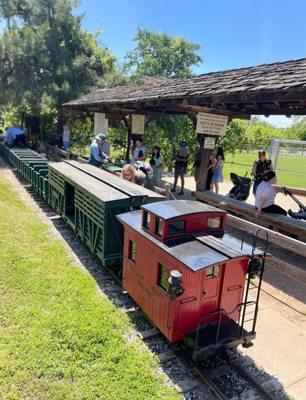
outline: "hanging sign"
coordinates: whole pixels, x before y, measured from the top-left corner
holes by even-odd
[[[103,113],[95,113],[94,116],[94,134],[95,136],[101,133],[107,134],[108,126],[108,119],[105,118],[105,114]]]
[[[145,120],[145,115],[139,115],[133,114],[132,117],[132,134],[136,134],[140,135],[144,134]]]
[[[215,138],[213,137],[205,137],[204,142],[204,149],[214,149],[215,147]]]
[[[228,118],[227,116],[217,115],[206,113],[198,113],[197,116],[197,120],[196,133],[200,133],[209,135],[224,136],[226,133]]]

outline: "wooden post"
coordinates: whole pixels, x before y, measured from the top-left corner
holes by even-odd
[[[199,191],[204,191],[206,186],[208,167],[209,163],[209,159],[214,150],[215,149],[203,149],[199,175],[199,184],[198,184],[196,189]],[[210,136],[212,135],[198,134],[198,140],[201,147],[201,143],[203,143],[203,148],[204,146],[205,137]],[[219,138],[219,136],[215,136],[215,145],[217,145]],[[229,116],[227,124],[229,124],[233,118],[233,117]]]
[[[130,150],[131,132],[132,131],[131,124],[126,117],[123,117],[123,120],[125,125],[127,129],[127,145],[125,159],[128,161],[130,158]]]
[[[196,189],[199,191],[204,191],[206,186],[208,167],[209,163],[209,159],[214,150],[212,149],[203,149],[203,150],[200,167],[199,178],[199,182]],[[202,146],[203,148],[205,137],[208,135],[199,134],[198,137],[199,142],[201,147],[201,142],[203,143]],[[200,141],[199,138],[200,135],[201,137]],[[217,139],[216,137],[216,141],[217,143]]]

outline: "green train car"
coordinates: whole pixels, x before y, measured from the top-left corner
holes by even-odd
[[[135,209],[139,209],[142,204],[165,200],[165,197],[130,182],[125,181],[115,175],[92,166],[74,161],[60,162],[50,162],[45,158],[29,149],[8,148],[0,143],[0,151],[5,157],[45,200],[50,204],[53,209],[59,213],[67,224],[73,229],[76,234],[101,261],[102,265],[116,269],[121,269],[122,253],[123,231],[122,225],[116,220],[116,215]]]

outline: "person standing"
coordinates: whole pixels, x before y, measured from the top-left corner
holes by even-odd
[[[180,149],[175,158],[174,171],[174,184],[172,189],[171,190],[172,193],[176,192],[176,188],[179,176],[181,179],[181,191],[177,194],[180,195],[184,195],[184,185],[185,181],[184,178],[187,171],[187,168],[189,157],[188,143],[186,141],[182,141],[180,145]]]
[[[153,149],[152,155],[150,160],[150,164],[153,170],[153,175],[152,182],[153,186],[161,187],[162,185],[163,161],[164,162],[163,158],[160,153],[160,149],[161,150],[159,146],[155,146]]]
[[[210,156],[208,166],[206,183],[205,190],[211,191],[209,190],[211,190],[213,174],[215,166],[216,166],[216,160],[214,155],[213,152]]]
[[[254,177],[253,190],[254,196],[256,193],[256,191],[259,184],[264,180],[263,178],[267,171],[273,171],[273,167],[272,162],[271,160],[266,158],[266,151],[261,149],[258,153],[258,160],[254,162],[252,170],[252,174]]]
[[[147,149],[143,142],[143,140],[142,138],[138,138],[135,143],[135,147],[134,145],[131,150],[132,157],[132,161],[134,162],[141,161],[145,161],[145,160],[147,157]]]
[[[225,160],[224,153],[224,151],[222,147],[218,147],[217,150],[215,158],[216,159],[215,164],[213,168],[212,184],[212,188],[215,192],[217,195],[219,192],[219,183],[223,182],[224,181],[223,176],[223,168]]]
[[[255,217],[257,218],[261,215],[262,211],[270,213],[280,214],[283,215],[287,215],[287,212],[281,207],[275,204],[275,200],[276,194],[275,190],[272,185],[275,181],[276,175],[274,171],[268,171],[264,174],[262,181],[257,187],[255,198],[255,206],[257,210],[255,213]]]
[[[70,132],[69,128],[67,124],[66,123],[63,127],[63,134],[62,138],[63,142],[63,148],[66,152],[69,148],[70,144]]]
[[[93,165],[97,167],[101,167],[103,162],[111,161],[107,154],[103,153],[102,148],[104,143],[107,142],[107,136],[103,134],[98,134],[95,138],[91,144],[90,149],[90,151],[89,164]]]

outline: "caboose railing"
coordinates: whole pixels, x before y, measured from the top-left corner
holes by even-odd
[[[238,311],[239,312],[239,316],[238,321],[240,320],[241,308],[246,309],[246,307],[252,305],[256,304],[256,302],[254,301],[249,301],[246,303],[240,303],[235,306],[232,310],[228,311],[224,309],[220,309],[215,311],[204,314],[200,319],[198,323],[195,344],[195,350],[197,350],[201,326],[204,325],[204,321],[210,317],[216,316],[218,315],[217,331],[216,333],[215,344],[217,344],[219,340],[221,327],[222,317],[222,316],[227,315],[230,319],[230,315],[231,315]],[[237,336],[238,336],[242,337],[239,331],[237,331]],[[239,327],[241,328],[241,326],[239,323]],[[243,335],[243,328],[242,330],[241,329]],[[253,334],[253,329],[252,332]]]
[[[237,337],[243,339],[245,331],[244,327],[246,322],[252,321],[252,328],[249,333],[254,334],[258,315],[259,305],[259,300],[265,263],[268,241],[268,235],[266,231],[266,239],[263,253],[259,255],[255,255],[259,232],[263,229],[259,229],[255,235],[252,234],[252,254],[249,263],[249,267],[246,286],[245,290],[244,301],[236,305],[233,310],[220,309],[215,311],[204,314],[198,321],[195,345],[195,349],[197,351],[201,326],[204,325],[204,321],[214,316],[218,316],[215,344],[217,344],[219,340],[222,320],[230,318],[233,313],[239,312]],[[252,278],[255,273],[258,276],[259,280],[257,287],[255,285],[253,289],[257,289],[256,300],[248,300]],[[255,308],[253,318],[245,320],[247,307],[251,306],[255,304]],[[242,250],[246,231],[242,237],[241,248]],[[258,263],[256,270],[254,270],[255,261],[259,262]]]

